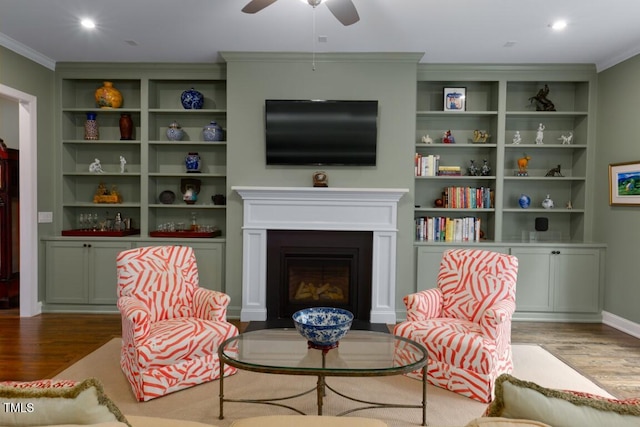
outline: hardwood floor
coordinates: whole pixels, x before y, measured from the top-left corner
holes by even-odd
[[[45,314],[29,318],[20,318],[17,310],[0,310],[0,380],[28,381],[52,376],[97,348],[111,338],[121,334],[120,318],[119,314]],[[640,340],[608,326],[599,324],[529,322],[514,322],[512,328],[512,342],[517,343],[532,343],[541,345],[554,354],[619,398],[640,397]],[[242,331],[248,324],[236,323]]]

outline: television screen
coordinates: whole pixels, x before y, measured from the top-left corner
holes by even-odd
[[[265,100],[266,160],[267,165],[335,165],[376,166],[378,101],[344,100]]]

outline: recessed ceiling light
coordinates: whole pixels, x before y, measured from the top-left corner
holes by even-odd
[[[564,20],[559,20],[550,25],[553,30],[559,31],[565,29],[567,25],[567,22]]]
[[[86,28],[88,29],[92,29],[96,26],[93,20],[86,18],[85,18],[81,20],[81,25]]]

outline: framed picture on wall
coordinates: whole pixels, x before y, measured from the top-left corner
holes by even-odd
[[[609,164],[609,193],[610,191],[609,204],[612,206],[640,206],[640,161],[635,161],[631,162]]]
[[[450,112],[465,111],[466,109],[466,88],[458,87],[454,88],[444,88],[444,111],[452,111]]]

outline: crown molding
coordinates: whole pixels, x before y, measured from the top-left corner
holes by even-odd
[[[2,33],[0,33],[0,45],[49,69],[55,71],[56,62],[52,59],[18,42]]]

